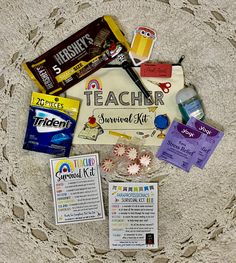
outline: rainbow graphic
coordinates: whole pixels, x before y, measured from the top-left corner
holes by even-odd
[[[100,79],[96,78],[91,78],[87,80],[85,87],[86,90],[102,90],[102,83]]]
[[[64,173],[69,173],[74,171],[76,167],[76,163],[67,159],[62,159],[64,160],[59,160],[56,165],[55,167],[55,171],[57,172]]]

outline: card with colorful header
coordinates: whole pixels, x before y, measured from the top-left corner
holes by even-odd
[[[56,224],[68,224],[101,220],[105,219],[105,218],[101,186],[101,182],[99,164],[98,154],[87,154],[85,155],[75,156],[68,158],[59,158],[51,159],[50,162],[52,186],[54,203],[55,219]]]
[[[173,66],[172,77],[167,79],[154,77],[140,78],[144,85],[152,95],[154,101],[154,105],[149,101],[138,88],[123,68],[119,67],[103,68],[99,70],[84,80],[69,89],[66,93],[67,97],[72,98],[78,98],[81,102],[80,113],[75,130],[75,134],[73,140],[73,144],[116,144],[118,137],[131,138],[137,137],[142,140],[144,145],[149,145],[160,146],[171,121],[176,118],[180,120],[181,116],[175,98],[178,91],[184,87],[184,81],[183,70],[181,66]],[[132,68],[139,74],[140,68]]]
[[[109,183],[109,244],[111,249],[154,249],[158,247],[158,194],[157,183],[129,183]]]

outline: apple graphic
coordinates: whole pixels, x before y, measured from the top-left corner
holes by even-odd
[[[94,115],[93,115],[89,117],[88,120],[89,124],[95,124],[96,122],[96,117],[95,119]]]
[[[116,49],[116,45],[113,41],[110,45],[109,50],[112,51]]]

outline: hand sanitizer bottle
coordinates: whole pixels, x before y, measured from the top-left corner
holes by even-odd
[[[198,95],[193,86],[189,86],[189,87],[183,89],[179,91],[176,95],[176,101],[178,105],[180,111],[182,115],[183,121],[184,123],[188,123],[187,122],[190,118],[192,116],[200,120],[203,120],[205,116],[201,100]]]

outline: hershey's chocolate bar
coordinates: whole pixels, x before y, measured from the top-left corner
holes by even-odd
[[[48,51],[34,60],[26,63],[23,65],[30,77],[37,85],[43,93],[57,95],[63,92],[100,68],[111,62],[120,51],[124,52],[129,49],[129,45],[126,39],[113,19],[109,16],[104,16],[97,19]]]

